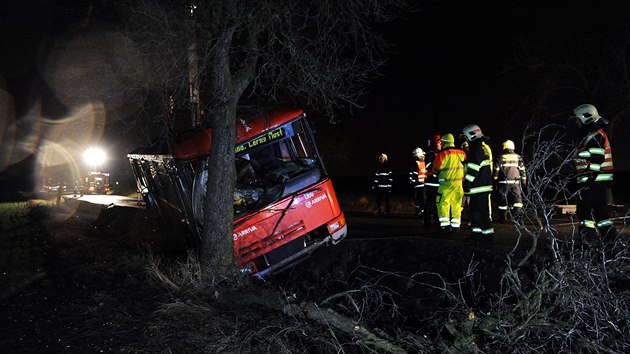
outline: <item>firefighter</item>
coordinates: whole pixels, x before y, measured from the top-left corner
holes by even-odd
[[[415,214],[419,217],[423,217],[425,204],[425,181],[427,173],[425,163],[425,153],[421,148],[417,147],[411,152],[414,158],[414,162],[409,173],[409,182],[414,191],[413,201],[415,208]]]
[[[441,136],[442,149],[436,155],[432,168],[432,172],[438,176],[439,186],[436,199],[437,205],[437,212],[441,230],[445,231],[456,232],[460,231],[461,221],[461,209],[464,193],[462,183],[464,178],[465,170],[464,162],[467,156],[463,150],[455,147],[455,138],[451,133]]]
[[[378,156],[378,162],[375,174],[375,177],[372,188],[376,193],[376,213],[380,215],[382,212],[382,207],[384,203],[385,215],[389,215],[391,210],[390,203],[390,197],[393,185],[393,174],[386,154],[383,153]]]
[[[466,161],[466,174],[463,186],[465,193],[470,196],[469,209],[473,237],[486,236],[490,236],[494,234],[490,212],[489,197],[492,192],[492,160],[482,143],[489,139],[482,132],[478,125],[472,124],[467,126],[463,129],[463,133],[469,144],[469,150]]]
[[[575,160],[577,185],[580,190],[576,213],[580,221],[580,234],[588,236],[594,236],[598,234],[605,240],[614,238],[617,233],[607,210],[606,195],[607,188],[612,187],[613,177],[613,162],[610,142],[603,128],[609,122],[599,115],[596,107],[590,104],[583,104],[573,109],[574,117],[581,130],[581,139],[577,145],[577,156]]]
[[[498,207],[499,211],[497,219],[498,223],[506,223],[509,212],[513,219],[518,217],[523,206],[522,197],[522,188],[526,186],[527,181],[526,176],[526,172],[523,160],[521,156],[515,152],[515,143],[511,140],[506,140],[502,145],[502,153],[494,165],[493,178],[495,184],[498,188]]]
[[[425,192],[424,221],[424,227],[430,227],[439,225],[436,200],[439,183],[437,175],[432,172],[433,164],[437,153],[441,150],[442,144],[440,135],[436,134],[429,139],[426,153],[425,154],[425,163],[427,174],[425,181]]]

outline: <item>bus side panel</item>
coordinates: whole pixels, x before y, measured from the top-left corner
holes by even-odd
[[[254,259],[294,240],[325,224],[336,217],[341,213],[330,179],[326,179],[322,182],[284,199],[280,202],[262,209],[257,215],[239,224],[245,218],[235,221],[234,236],[234,247],[235,257],[239,266],[243,266]]]

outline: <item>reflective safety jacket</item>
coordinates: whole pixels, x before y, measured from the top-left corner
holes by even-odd
[[[509,150],[504,150],[504,154],[501,154],[494,167],[493,175],[493,179],[500,184],[519,184],[526,185],[527,180],[526,177],[526,171],[522,157],[511,149]]]
[[[438,176],[438,180],[440,185],[455,183],[462,183],[464,178],[465,170],[464,162],[466,159],[466,154],[463,149],[456,148],[451,144],[447,144],[445,148],[438,152],[432,166],[432,172]]]
[[[601,128],[597,130],[589,133],[582,141],[577,150],[578,156],[575,160],[577,175],[577,180],[578,186],[592,183],[596,183],[608,186],[613,182],[613,161],[611,147],[607,135]]]
[[[414,188],[421,188],[425,186],[425,181],[427,172],[425,165],[425,161],[415,160],[412,168],[409,173],[409,181],[410,185]]]
[[[466,172],[464,184],[464,190],[467,194],[492,193],[492,164],[491,155],[486,152],[489,148],[485,148],[482,141],[477,140],[469,143],[469,151],[466,162]]]
[[[376,171],[374,175],[374,179],[372,188],[382,190],[390,190],[393,186],[393,176],[391,168],[388,162],[383,163],[378,163]]]

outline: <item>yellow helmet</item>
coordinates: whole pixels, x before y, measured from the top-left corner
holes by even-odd
[[[503,143],[502,148],[503,146],[503,150],[515,150],[515,144],[514,142],[510,140],[507,140]]]
[[[443,135],[440,140],[443,144],[445,148],[448,147],[453,147],[454,145],[455,139],[453,135],[453,134],[448,133],[448,134]]]

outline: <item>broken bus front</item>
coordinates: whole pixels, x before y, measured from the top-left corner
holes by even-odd
[[[335,244],[345,237],[347,230],[344,215],[339,206],[332,182],[319,155],[314,138],[303,111],[291,111],[246,120],[242,119],[237,122],[237,143],[235,147],[237,178],[234,196],[234,253],[239,269],[262,276],[279,271],[305,258],[316,249],[327,244]],[[210,150],[210,130],[203,130],[191,135],[176,146],[174,156],[163,154],[128,154],[139,188],[147,205],[161,216],[169,215],[184,220],[189,233],[199,242],[201,235],[207,176],[206,158]]]

